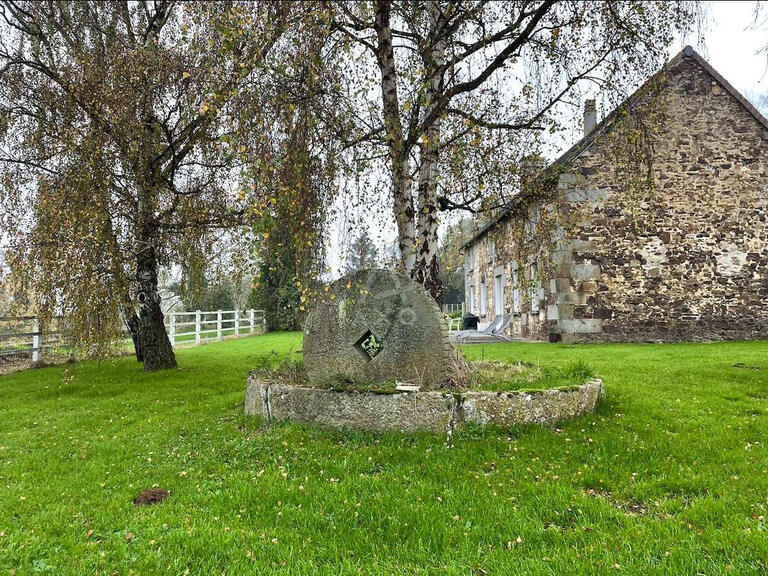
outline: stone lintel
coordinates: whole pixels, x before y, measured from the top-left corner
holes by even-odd
[[[559,175],[558,186],[559,190],[571,188],[575,186],[577,182],[577,175],[574,173],[563,173]]]
[[[552,304],[547,306],[546,313],[547,320],[557,320],[572,319],[574,314],[574,305],[570,304]]]
[[[595,242],[591,240],[586,240],[567,238],[556,241],[555,246],[556,250],[568,250],[576,252],[594,250],[595,246]]]
[[[573,319],[573,312],[574,308],[573,304],[549,304],[547,307],[547,320],[569,320]]]
[[[589,294],[582,292],[571,291],[573,292],[566,292],[558,293],[556,299],[556,304],[561,305],[582,305],[586,304]]]
[[[560,315],[559,309],[557,305],[547,305],[546,310],[546,316],[547,320],[559,320],[559,313]]]
[[[571,203],[576,203],[591,202],[596,203],[605,202],[607,198],[607,191],[603,189],[591,190],[572,189],[565,192],[565,201]]]
[[[571,268],[572,264],[556,264],[553,270],[553,274],[555,278],[570,278],[572,274]]]
[[[600,264],[573,264],[571,267],[571,277],[575,279],[584,280],[595,280],[600,278]]]
[[[571,250],[556,250],[551,253],[551,261],[555,264],[569,264],[573,263],[573,254]]]

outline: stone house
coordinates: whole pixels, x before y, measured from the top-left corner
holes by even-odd
[[[661,341],[768,338],[768,121],[694,50],[688,46],[602,122],[596,123],[594,101],[588,101],[584,111],[585,137],[547,168],[538,171],[507,210],[485,225],[465,245],[465,299],[468,309],[480,315],[482,326],[498,315],[513,315],[507,333],[511,336],[550,341]]]

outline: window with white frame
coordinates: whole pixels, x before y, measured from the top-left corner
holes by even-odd
[[[467,312],[474,314],[476,309],[475,304],[475,288],[474,284],[470,284],[468,292],[468,307]]]
[[[481,278],[480,291],[479,316],[484,317],[487,313],[487,308],[488,292],[485,277]]]
[[[494,302],[494,315],[505,315],[504,304],[504,273],[500,270],[494,274],[494,292],[493,296]]]
[[[530,236],[534,236],[536,233],[540,219],[540,206],[533,206],[528,209],[528,221],[527,226]]]
[[[529,278],[529,295],[531,303],[531,312],[535,313],[539,311],[540,301],[540,295],[541,283],[539,277],[538,263],[533,261],[530,265]]]
[[[475,249],[474,244],[467,249],[465,259],[465,271],[466,275],[470,275],[473,272],[474,268]]]
[[[521,310],[521,297],[520,276],[520,272],[517,263],[513,261],[510,263],[512,298],[512,313],[519,313]]]

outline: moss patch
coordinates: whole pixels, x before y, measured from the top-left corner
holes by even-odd
[[[573,390],[586,381],[595,377],[594,369],[582,361],[576,361],[563,366],[549,366],[517,360],[509,362],[481,360],[464,363],[459,374],[443,387],[444,390],[461,392],[466,390],[539,392],[548,389]],[[340,375],[321,381],[310,381],[304,369],[303,362],[291,355],[270,355],[260,360],[260,366],[254,371],[264,380],[278,383],[317,387],[337,391],[352,391],[382,393],[395,393],[397,384],[394,380],[386,382],[363,382],[353,381]]]
[[[594,370],[584,362],[578,361],[559,367],[528,363],[519,360],[511,362],[489,361],[476,361],[468,363],[468,368],[465,385],[466,389],[493,391],[517,391],[534,392],[549,389],[569,390],[578,388],[579,385],[595,376]]]

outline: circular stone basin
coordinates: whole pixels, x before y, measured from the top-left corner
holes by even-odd
[[[554,425],[558,422],[593,410],[604,393],[602,380],[590,379],[579,386],[567,389],[547,389],[536,391],[493,392],[485,391],[469,391],[461,393],[450,393],[438,391],[383,393],[333,390],[264,380],[264,375],[254,372],[249,375],[246,393],[245,414],[260,416],[270,422],[288,420],[316,423],[339,428],[360,429],[379,431],[394,430],[413,432],[420,430],[449,433],[461,424],[492,425],[509,427],[524,424]]]
[[[318,383],[331,382],[347,382],[363,384],[403,381],[418,385],[423,390],[435,390],[443,384],[453,363],[453,349],[449,341],[447,325],[435,301],[420,285],[401,275],[388,270],[370,269],[348,275],[334,282],[320,294],[317,304],[306,320],[303,344],[304,366],[310,381]]]

